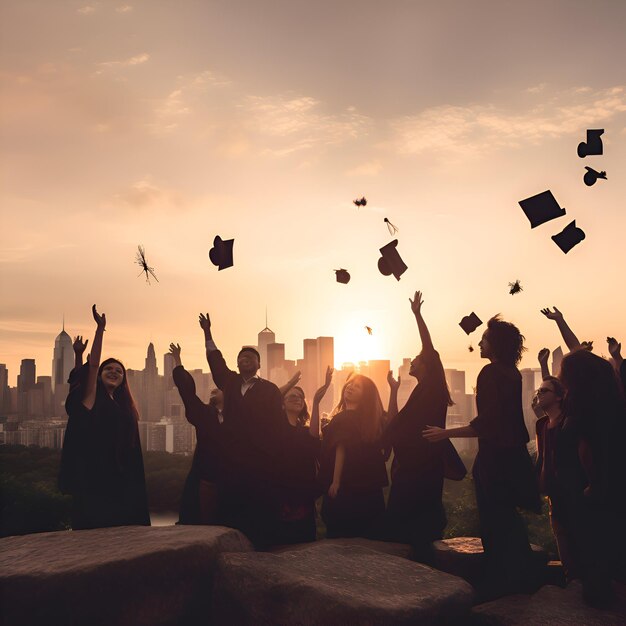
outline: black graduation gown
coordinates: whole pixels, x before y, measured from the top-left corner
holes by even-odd
[[[72,526],[75,530],[80,529],[128,525],[150,525],[143,461],[137,425],[131,416],[125,413],[99,383],[93,408],[89,411],[82,403],[86,369],[74,376],[73,380],[78,382],[73,385],[66,401],[68,420],[62,453],[59,486],[62,493],[73,495]]]

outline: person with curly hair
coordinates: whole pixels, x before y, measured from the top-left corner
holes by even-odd
[[[479,373],[476,390],[477,416],[465,427],[447,429],[431,426],[424,430],[424,437],[431,442],[457,437],[478,437],[479,449],[472,469],[481,528],[481,537],[485,554],[485,593],[492,596],[528,590],[532,585],[533,561],[526,526],[517,508],[521,507],[539,513],[541,508],[536,475],[527,447],[529,436],[524,420],[521,395],[522,379],[517,366],[524,350],[524,337],[516,326],[496,316],[490,319],[479,345],[481,357],[491,361]]]

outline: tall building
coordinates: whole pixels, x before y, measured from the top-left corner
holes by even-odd
[[[275,343],[275,334],[267,325],[267,313],[266,316],[266,327],[258,333],[258,350],[260,357],[260,368],[259,375],[261,378],[268,379],[270,371],[268,367],[267,355],[267,346],[271,344]]]
[[[8,370],[5,364],[0,364],[0,415],[5,415],[9,412],[10,408],[10,395],[8,381]]]
[[[150,343],[147,350],[147,355],[145,361],[145,367],[143,371],[143,384],[140,413],[141,419],[145,421],[156,422],[160,420],[163,416],[163,411],[162,382],[159,377],[155,352],[153,343]]]
[[[164,388],[166,391],[170,389],[174,386],[173,377],[173,370],[175,366],[174,356],[169,352],[164,355],[163,359],[164,373]]]
[[[268,374],[267,379],[279,386],[287,382],[288,378],[285,366],[285,344],[281,343],[269,343],[266,348],[267,352],[266,363],[266,370]]]
[[[64,407],[65,401],[69,392],[68,378],[70,373],[74,366],[74,355],[72,341],[70,336],[64,329],[64,323],[61,333],[56,337],[53,352],[51,376],[51,384],[52,404],[50,412],[52,415],[61,416],[65,414]]]
[[[563,350],[559,345],[552,353],[552,367],[551,372],[553,376],[558,376],[560,372],[561,364],[563,357]]]
[[[58,385],[67,385],[67,381],[70,373],[74,366],[74,355],[72,341],[70,335],[64,329],[64,324],[62,330],[56,338],[54,344],[51,374],[52,378],[52,392],[55,393]]]
[[[20,367],[20,372],[17,378],[17,391],[18,397],[17,406],[18,416],[24,418],[29,415],[28,410],[28,392],[35,387],[36,370],[35,359],[22,359]]]
[[[537,388],[536,381],[536,375],[541,373],[539,369],[524,368],[520,370],[522,377],[522,402],[525,424],[531,438],[535,430],[535,425],[537,418],[532,408],[532,403],[533,397]]]
[[[373,380],[379,392],[384,408],[387,409],[389,401],[390,393],[389,385],[387,381],[388,372],[390,371],[390,360],[370,360],[368,363],[369,377]]]

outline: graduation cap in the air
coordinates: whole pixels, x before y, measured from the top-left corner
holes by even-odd
[[[549,189],[541,193],[518,202],[531,223],[531,228],[534,228],[553,219],[560,217],[566,214],[566,210],[560,207],[557,201]]]
[[[366,206],[367,205],[367,201],[365,197],[361,197],[360,199],[353,200],[353,204],[354,204],[358,207]]]
[[[222,240],[220,236],[215,236],[213,243],[213,247],[209,252],[209,258],[214,265],[218,267],[218,270],[222,270],[233,266],[233,251],[234,239],[226,240]]]
[[[607,180],[606,171],[598,172],[591,168],[587,166],[584,168],[588,171],[584,175],[583,179],[585,184],[588,186],[593,186],[598,179],[602,179]]]
[[[336,281],[340,283],[347,284],[350,280],[351,277],[348,271],[344,269],[340,269],[338,270],[334,270],[336,274]]]
[[[369,335],[372,335],[373,333],[373,331],[371,327],[367,326],[365,326],[365,328]]]
[[[459,324],[464,331],[469,335],[471,332],[475,331],[477,327],[483,323],[473,311],[470,315],[463,317]]]
[[[378,268],[381,273],[386,276],[393,275],[399,282],[401,275],[409,268],[403,261],[396,248],[398,242],[397,238],[380,249],[381,257],[378,261]]]
[[[603,155],[603,144],[601,136],[604,132],[604,129],[589,129],[586,131],[587,135],[587,141],[579,144],[577,148],[577,153],[580,158],[584,158],[590,155]]]
[[[551,237],[552,239],[563,252],[566,253],[579,243],[585,238],[585,233],[580,228],[576,227],[576,221],[574,220],[569,224],[559,233]]]

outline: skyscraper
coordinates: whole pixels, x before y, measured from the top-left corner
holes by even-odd
[[[8,379],[8,370],[5,364],[0,364],[0,415],[3,415],[9,412],[10,406],[10,401]]]
[[[66,385],[70,373],[74,366],[74,356],[72,340],[70,336],[64,329],[64,324],[62,330],[56,338],[53,351],[52,367],[51,371],[52,381],[52,391],[54,394],[58,385]]]
[[[260,369],[259,374],[261,378],[268,379],[270,374],[268,366],[267,353],[267,345],[275,343],[275,334],[267,325],[267,312],[266,315],[266,327],[258,333],[258,351],[260,355]]]

